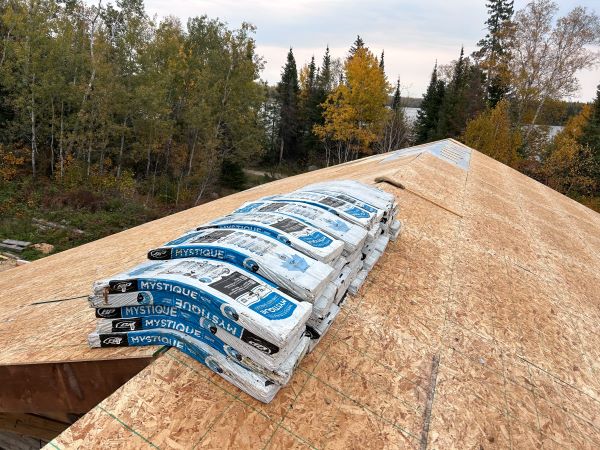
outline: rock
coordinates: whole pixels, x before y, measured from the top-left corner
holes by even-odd
[[[210,194],[210,198],[213,200],[217,199],[219,198],[219,194],[215,192],[213,192]]]
[[[44,254],[48,254],[52,252],[53,251],[55,247],[53,245],[46,243],[37,243],[31,247],[39,251]]]

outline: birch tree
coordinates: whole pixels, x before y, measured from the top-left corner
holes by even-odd
[[[526,142],[547,99],[559,99],[573,95],[579,90],[579,84],[576,75],[578,71],[595,66],[600,60],[600,53],[593,47],[600,44],[600,21],[597,15],[583,7],[576,7],[564,16],[557,19],[558,5],[550,0],[534,0],[515,14],[514,22],[515,30],[512,52],[511,68],[512,82],[517,103],[518,113],[517,117],[518,123],[526,123],[530,124],[525,133]]]

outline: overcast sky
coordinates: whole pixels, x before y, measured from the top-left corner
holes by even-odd
[[[313,54],[320,65],[326,44],[334,57],[344,57],[358,33],[369,48],[379,55],[384,48],[386,73],[391,83],[400,77],[404,95],[421,96],[425,89],[435,60],[443,64],[457,58],[461,44],[468,55],[474,50],[476,42],[485,34],[484,23],[486,16],[485,0],[379,0],[371,2],[351,0],[145,0],[148,14],[160,16],[173,15],[180,17],[184,25],[188,17],[206,14],[213,19],[217,17],[236,28],[245,20],[257,26],[256,37],[259,54],[264,57],[266,63],[262,78],[273,84],[278,81],[289,47],[293,47],[298,67],[309,60]],[[600,67],[578,74],[582,88],[577,98],[586,102],[594,98],[596,85],[600,82]],[[600,2],[596,0],[559,0],[560,13],[564,14],[578,4],[600,12]],[[515,9],[521,9],[527,2],[523,0],[515,0]]]

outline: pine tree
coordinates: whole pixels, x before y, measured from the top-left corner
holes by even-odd
[[[379,66],[383,73],[384,71],[385,73],[384,56],[384,50],[382,50],[381,56],[379,62]]]
[[[300,117],[301,121],[300,128],[302,135],[301,147],[303,151],[298,162],[302,164],[307,163],[309,158],[313,156],[317,146],[318,140],[313,131],[314,125],[321,123],[322,117],[322,113],[320,103],[322,103],[319,88],[319,72],[316,66],[314,56],[313,56],[309,64],[303,67],[301,71],[300,84]]]
[[[326,50],[324,55],[323,60],[317,79],[317,85],[319,90],[325,93],[329,93],[328,92],[331,86],[332,77],[331,64],[331,59],[329,47],[327,45]],[[325,99],[327,94],[323,95],[323,102]]]
[[[277,89],[280,107],[279,136],[280,145],[279,152],[277,159],[279,163],[285,158],[295,161],[299,158],[299,144],[298,140],[300,123],[298,115],[299,98],[299,86],[297,69],[295,59],[291,47],[287,56],[287,60],[283,70],[281,80],[278,85]]]
[[[365,48],[364,41],[358,34],[356,39],[352,45],[349,51],[349,58],[353,57],[356,53],[358,49]]]
[[[397,79],[396,89],[394,93],[392,104],[392,110],[397,111],[402,108],[401,107],[401,102],[400,83],[400,79]]]
[[[486,104],[484,84],[484,76],[480,68],[472,64],[469,59],[464,57],[464,51],[461,47],[460,57],[453,67],[453,75],[447,87],[440,113],[438,125],[435,135],[435,137],[439,139],[451,137],[456,139],[462,134],[466,127],[468,120],[474,117],[485,109]]]
[[[489,0],[486,5],[488,9],[488,18],[485,23],[488,31],[485,37],[478,42],[479,50],[472,55],[479,60],[486,73],[487,80],[486,86],[489,105],[492,107],[507,94],[508,90],[507,76],[508,70],[507,66],[508,48],[507,42],[511,28],[511,21],[514,11],[513,0]]]
[[[376,147],[379,153],[384,153],[406,147],[410,139],[410,128],[407,122],[401,103],[401,96],[400,81],[398,78],[392,101],[391,111],[388,111],[387,117],[378,141]]]
[[[426,143],[433,139],[436,133],[438,126],[440,110],[445,94],[445,85],[444,81],[438,78],[437,62],[436,61],[431,77],[429,85],[420,106],[415,124],[415,128],[416,144]]]

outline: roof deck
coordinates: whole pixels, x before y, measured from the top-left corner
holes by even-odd
[[[0,277],[0,337],[2,344],[0,367],[58,363],[148,358],[149,365],[49,444],[48,448],[258,448],[599,448],[600,440],[600,215],[478,152],[449,141],[373,157],[269,183],[5,272]],[[85,338],[96,320],[84,299],[34,305],[37,301],[84,296],[93,280],[118,272],[145,259],[146,251],[198,224],[232,210],[245,201],[291,190],[315,181],[350,178],[370,183],[381,177],[389,181],[377,185],[397,196],[404,228],[398,241],[391,243],[358,295],[349,298],[329,334],[301,364],[289,383],[268,406],[252,399],[192,359],[172,349],[151,358],[157,348],[88,349]]]

